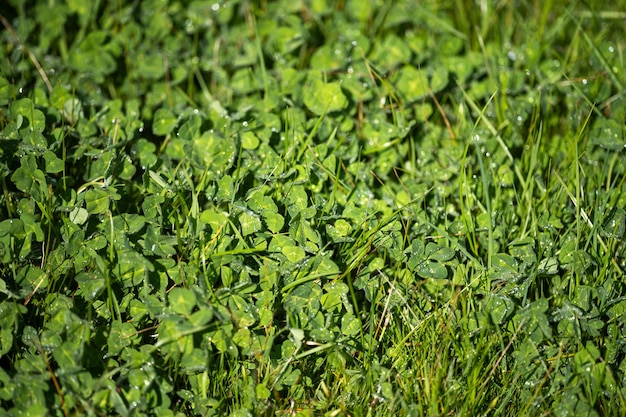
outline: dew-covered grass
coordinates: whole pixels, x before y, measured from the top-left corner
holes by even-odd
[[[624,5],[600,2],[434,1],[204,1],[80,2],[10,0],[0,14],[0,254],[0,415],[50,416],[321,415],[334,416],[569,415],[608,416],[626,415],[626,307],[624,230],[626,225]]]

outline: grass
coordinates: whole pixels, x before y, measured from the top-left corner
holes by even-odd
[[[1,16],[0,71],[0,363],[0,415],[233,415],[429,415],[620,415],[626,412],[625,248],[624,29],[619,5],[557,1],[523,4],[514,1],[396,2],[175,2],[164,0],[127,4],[45,4],[14,0]]]

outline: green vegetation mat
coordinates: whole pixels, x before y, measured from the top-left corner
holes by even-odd
[[[548,416],[626,416],[626,244],[626,100],[626,6],[625,2],[531,1],[251,0],[45,1],[7,0],[0,19],[0,416],[190,416],[194,415],[337,416]]]

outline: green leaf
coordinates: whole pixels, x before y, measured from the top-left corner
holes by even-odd
[[[341,321],[341,331],[344,336],[354,336],[360,333],[361,329],[361,326],[359,321],[351,312],[342,316]]]
[[[559,263],[556,257],[550,257],[542,259],[539,263],[538,268],[538,272],[540,273],[552,275],[558,273],[559,267]]]
[[[235,185],[233,179],[230,175],[225,175],[217,181],[217,192],[215,198],[219,201],[230,202],[234,198],[235,190]]]
[[[132,146],[132,155],[138,158],[143,169],[149,169],[153,167],[156,163],[158,159],[154,152],[156,151],[156,146],[154,143],[150,142],[143,138],[141,138]]]
[[[132,299],[130,302],[129,309],[128,309],[130,317],[136,322],[138,322],[148,313],[148,309],[144,303],[137,299]]]
[[[154,270],[152,263],[139,253],[133,250],[124,250],[119,253],[118,258],[119,258],[113,270],[125,287],[133,287],[142,284],[148,273]]]
[[[396,77],[395,85],[400,93],[407,101],[412,102],[422,99],[440,91],[447,86],[449,74],[445,67],[436,67],[438,68],[424,67],[417,69],[410,65],[406,65],[398,71],[399,76]]]
[[[178,123],[178,119],[169,109],[165,108],[160,108],[155,112],[154,116],[153,129],[153,134],[161,136],[165,136],[171,133],[174,129]]]
[[[593,261],[590,255],[584,250],[576,248],[576,242],[573,240],[568,240],[562,247],[558,257],[559,263],[576,271],[584,271],[590,266]]]
[[[270,35],[270,43],[279,54],[287,54],[299,48],[305,41],[305,39],[297,28],[285,26],[279,26],[277,29],[272,31]]]
[[[591,306],[591,299],[593,290],[590,286],[580,285],[575,288],[573,297],[571,301],[575,305],[581,308],[583,311],[588,312]]]
[[[378,65],[383,68],[392,69],[398,65],[409,62],[411,58],[411,50],[404,42],[402,38],[392,34],[385,37],[383,41],[374,43],[374,49],[370,58]]]
[[[69,63],[71,67],[81,74],[89,74],[98,80],[102,80],[104,76],[113,72],[116,68],[116,62],[112,55],[104,48],[108,33],[102,30],[97,30],[91,32],[71,50],[69,57]]]
[[[308,196],[306,191],[304,187],[300,185],[296,185],[291,188],[290,192],[287,197],[290,203],[289,208],[290,213],[294,216],[300,212],[308,207]]]
[[[502,253],[498,253],[493,255],[492,259],[492,263],[493,271],[491,271],[492,277],[501,280],[506,280],[514,278],[518,273],[518,267],[517,262],[514,257],[507,254]]]
[[[23,222],[24,230],[26,236],[33,235],[38,242],[42,242],[44,239],[44,233],[41,227],[41,223],[36,221],[34,217],[28,213],[22,212],[19,219]]]
[[[42,202],[47,198],[48,189],[44,173],[38,169],[36,161],[33,155],[29,154],[20,160],[21,168],[16,169],[11,178],[18,189],[31,196],[37,201]]]
[[[274,201],[269,197],[264,195],[257,191],[248,201],[248,206],[253,210],[262,213],[268,212],[271,213],[277,213],[278,208]]]
[[[188,322],[178,316],[174,317],[169,316],[162,320],[158,330],[158,342],[162,347],[164,353],[171,358],[176,359],[193,351],[193,333],[196,329]]]
[[[271,252],[282,252],[284,247],[295,246],[295,241],[291,238],[287,236],[283,235],[275,235],[271,240],[268,249]]]
[[[243,94],[249,94],[258,90],[259,88],[259,83],[256,78],[254,74],[250,68],[244,68],[236,71],[231,78],[230,83],[231,87],[236,93]]]
[[[535,244],[534,239],[530,238],[525,239],[512,241],[509,245],[509,251],[512,256],[519,260],[523,263],[530,264],[534,264],[537,260],[535,249]]]
[[[268,399],[271,395],[271,391],[267,388],[265,384],[261,383],[257,384],[255,388],[255,392],[257,400],[262,401],[264,401]]]
[[[256,321],[258,317],[256,308],[254,305],[250,304],[241,296],[233,293],[228,300],[228,304],[231,313],[238,327],[245,328],[253,325]]]
[[[69,213],[69,217],[68,215],[70,221],[77,225],[81,225],[85,223],[88,219],[89,215],[88,211],[81,207],[76,207]]]
[[[126,347],[130,347],[139,341],[139,335],[132,323],[126,322],[112,321],[107,341],[108,350],[110,354],[114,355],[118,354]]]
[[[424,278],[428,278],[443,279],[447,278],[448,272],[446,267],[437,262],[428,260],[419,264],[419,265],[416,269],[417,274]]]
[[[455,252],[452,248],[437,245],[433,243],[427,243],[425,250],[425,254],[429,259],[441,262],[445,262],[451,260],[455,256]]]
[[[190,315],[196,304],[196,297],[193,291],[186,288],[174,287],[168,294],[168,301],[171,309],[175,312],[186,316]]]
[[[267,211],[263,213],[263,218],[266,224],[268,230],[273,233],[279,233],[282,229],[285,223],[284,219],[282,215]]]
[[[79,99],[74,97],[66,100],[63,105],[62,112],[67,121],[72,125],[76,124],[80,120],[84,118],[84,112],[83,114],[82,104]]]
[[[287,294],[284,298],[284,306],[287,311],[300,321],[301,326],[293,325],[297,323],[292,323],[292,326],[300,328],[308,323],[309,319],[313,317],[319,312],[321,305],[320,300],[322,295],[322,291],[319,285],[315,283],[310,282],[296,286],[291,293]]]
[[[218,133],[214,131],[208,131],[192,140],[192,159],[203,171],[207,171],[212,177],[219,178],[223,176],[233,164],[235,160],[234,158],[236,151],[234,141],[223,137]]]
[[[302,260],[306,256],[304,249],[298,246],[287,246],[282,248],[281,252],[291,263],[296,263]]]
[[[552,336],[552,331],[546,313],[548,309],[548,302],[544,297],[529,304],[518,312],[513,318],[516,327],[523,326],[523,330],[533,342],[537,344],[542,342],[545,339],[550,339]]]
[[[165,73],[166,68],[164,66],[163,57],[161,53],[151,51],[151,52],[140,55],[136,57],[138,63],[136,69],[138,73],[141,73],[142,77],[147,79],[156,80],[162,78]]]
[[[46,172],[52,174],[61,172],[64,168],[64,164],[63,160],[57,157],[54,153],[50,151],[46,151],[43,156],[45,162]]]
[[[347,296],[349,289],[347,285],[343,283],[339,282],[332,282],[324,286],[324,293],[321,298],[321,302],[324,309],[330,312],[334,310],[340,311],[342,304],[343,300],[347,300]]]
[[[108,192],[102,189],[91,189],[86,192],[85,197],[86,209],[89,214],[98,214],[103,213],[108,210],[110,201]]]
[[[19,219],[7,219],[0,222],[0,237],[15,237],[22,240],[25,236],[24,227],[23,221]]]
[[[409,257],[407,265],[410,270],[415,271],[424,258],[424,251],[425,247],[423,241],[415,239],[411,242],[411,248],[404,251],[409,253]]]
[[[166,257],[176,255],[176,249],[173,247],[176,243],[176,239],[172,237],[160,235],[158,230],[151,225],[147,225],[144,243],[144,253],[148,254],[152,253],[156,255]]]
[[[492,295],[486,304],[486,308],[490,316],[493,323],[498,324],[504,324],[506,320],[513,313],[515,306],[513,302],[509,297],[498,295]]]
[[[219,352],[224,353],[228,353],[234,356],[237,354],[235,347],[232,340],[233,328],[233,324],[222,324],[218,329],[207,334],[208,340],[216,347]]]
[[[72,339],[64,342],[53,351],[53,356],[56,361],[58,366],[62,368],[63,372],[76,372],[81,370],[80,358],[81,358],[83,351],[83,346],[80,340],[76,340]]]
[[[224,231],[225,227],[228,223],[228,217],[225,213],[221,212],[217,212],[209,209],[202,212],[200,216],[200,220],[211,227],[213,233],[217,233],[219,230]]]
[[[326,113],[330,113],[346,109],[348,105],[348,101],[346,97],[342,92],[340,84],[336,82],[324,82],[316,77],[312,78],[304,90],[304,103],[310,111],[317,115],[322,115]]]
[[[151,196],[147,196],[144,200],[141,206],[145,216],[148,219],[152,219],[160,215],[161,211],[161,205],[164,201],[164,198],[160,195],[153,195]]]
[[[212,320],[214,315],[212,309],[200,306],[199,305],[200,309],[192,314],[189,318],[190,323],[196,327],[203,326],[207,324]]]
[[[45,128],[45,116],[41,110],[35,108],[35,105],[31,99],[27,98],[23,98],[12,103],[10,107],[11,114],[15,117],[21,117],[28,120],[28,124],[24,123],[21,124],[20,128],[26,129],[31,132],[43,132]]]
[[[0,106],[6,106],[10,100],[14,99],[15,89],[12,83],[10,83],[5,77],[0,77]]]
[[[240,214],[239,219],[238,217],[241,227],[241,231],[243,236],[247,236],[257,232],[261,229],[262,225],[261,220],[258,218],[260,217],[251,211],[247,210]]]
[[[608,310],[607,315],[613,320],[617,320],[623,323],[626,323],[626,300],[622,300],[612,305]]]
[[[326,255],[316,257],[313,269],[312,268],[312,273],[321,275],[322,276],[331,276],[339,273],[340,270],[336,263],[332,260],[330,254],[324,254]]]
[[[206,370],[208,361],[208,355],[206,349],[201,349],[195,348],[190,352],[188,352],[183,355],[179,365],[187,372],[192,373],[202,372]]]

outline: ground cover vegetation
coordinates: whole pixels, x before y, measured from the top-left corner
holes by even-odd
[[[163,0],[105,2],[8,0],[1,13],[0,54],[0,415],[30,416],[341,415],[501,415],[610,416],[626,414],[625,183],[625,4],[598,2],[488,0],[424,1],[189,1]]]

